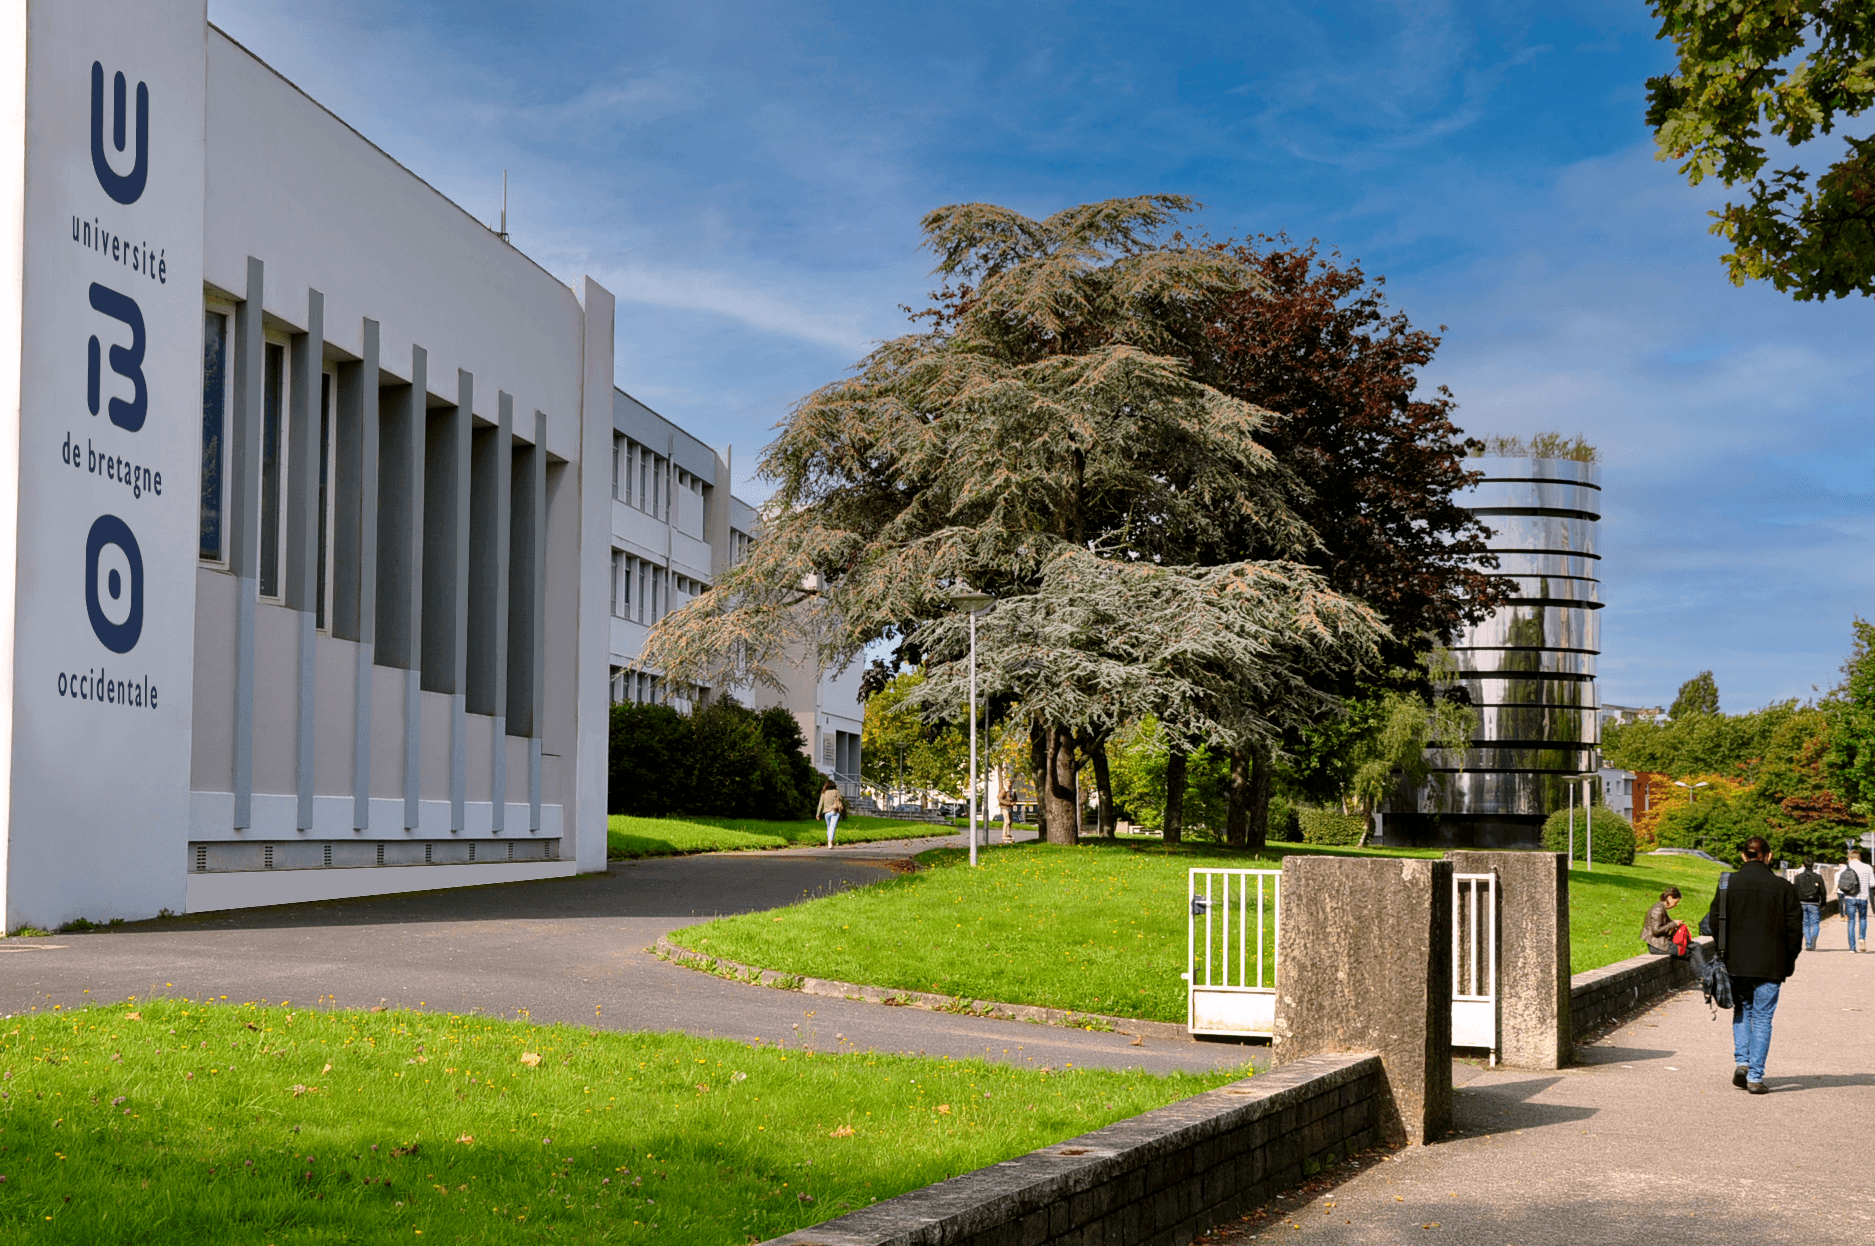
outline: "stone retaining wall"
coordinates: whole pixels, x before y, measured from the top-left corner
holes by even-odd
[[[774,1246],[1091,1246],[1112,1242],[1135,1246],[1178,1246],[1224,1220],[1261,1205],[1321,1166],[1377,1143],[1379,1106],[1385,1092],[1381,1061],[1374,1055],[1314,1056],[1034,1152],[896,1197],[772,1241]]]

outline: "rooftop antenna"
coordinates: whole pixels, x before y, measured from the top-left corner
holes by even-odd
[[[507,170],[503,169],[503,193],[500,220],[499,237],[505,242],[509,240],[507,224],[508,178]]]

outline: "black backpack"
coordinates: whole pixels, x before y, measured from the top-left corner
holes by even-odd
[[[1851,898],[1858,897],[1862,891],[1862,882],[1858,871],[1851,865],[1845,865],[1837,877],[1837,887],[1839,896]]]
[[[1715,1015],[1720,1010],[1730,1011],[1735,1008],[1730,975],[1712,943],[1700,942],[1693,945],[1689,953],[1690,964],[1700,980],[1703,998]]]

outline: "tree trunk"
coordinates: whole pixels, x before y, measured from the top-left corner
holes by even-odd
[[[1249,762],[1244,750],[1234,749],[1229,752],[1229,765],[1227,799],[1226,844],[1236,849],[1245,846],[1248,818],[1247,801],[1249,785]]]
[[[1045,789],[1042,802],[1046,809],[1046,841],[1052,844],[1071,845],[1077,843],[1078,814],[1074,772],[1075,750],[1073,733],[1066,729],[1051,727],[1046,730],[1048,759]]]
[[[1046,805],[1048,762],[1047,730],[1038,720],[1032,720],[1030,728],[1030,762],[1032,785],[1036,794],[1035,811],[1035,820],[1039,840],[1047,841],[1047,824]]]
[[[1089,751],[1095,776],[1099,805],[1099,819],[1098,832],[1101,836],[1110,838],[1116,835],[1116,814],[1112,790],[1109,762],[1103,741],[1094,741]]]
[[[1187,758],[1183,750],[1173,749],[1167,759],[1166,781],[1167,785],[1162,839],[1167,844],[1178,844],[1182,842],[1182,808],[1185,791]]]
[[[1247,822],[1246,848],[1254,852],[1260,852],[1266,847],[1274,765],[1273,751],[1269,743],[1256,743],[1249,748],[1250,772],[1246,802]]]

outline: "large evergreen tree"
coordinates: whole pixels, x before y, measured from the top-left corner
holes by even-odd
[[[994,205],[960,205],[930,213],[923,230],[950,290],[927,330],[879,346],[849,378],[816,391],[797,406],[761,466],[777,488],[752,555],[653,632],[645,657],[672,677],[712,683],[766,680],[805,645],[826,662],[846,661],[883,636],[926,664],[925,696],[943,705],[960,701],[966,633],[948,598],[965,584],[995,595],[997,607],[979,622],[980,681],[989,694],[1017,699],[1035,725],[1049,838],[1072,838],[1074,745],[1149,713],[1184,740],[1242,749],[1333,710],[1322,673],[1351,671],[1372,660],[1386,632],[1376,616],[1309,567],[1321,545],[1292,503],[1296,484],[1259,439],[1269,413],[1198,378],[1194,365],[1218,306],[1264,280],[1240,255],[1166,236],[1185,199],[1153,196],[1082,205],[1037,222]],[[1258,557],[1232,556],[1251,533]]]

